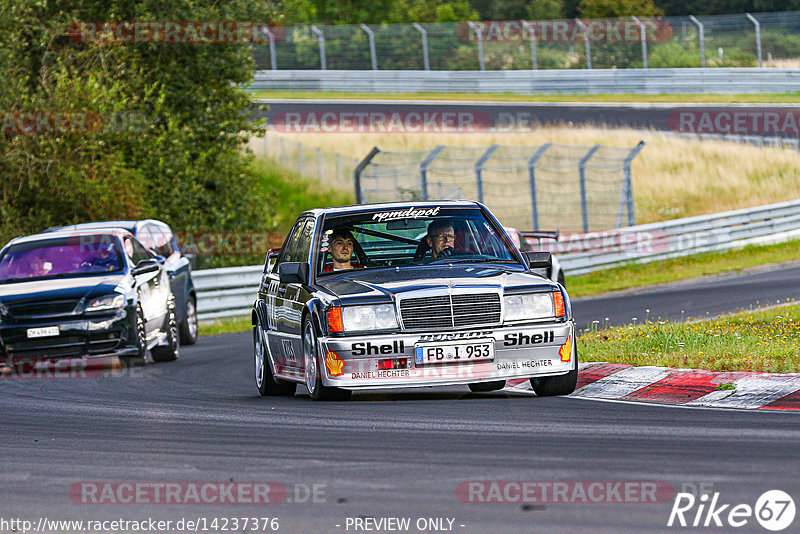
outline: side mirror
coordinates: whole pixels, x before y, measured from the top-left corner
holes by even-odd
[[[141,260],[134,268],[132,272],[133,276],[138,276],[144,274],[158,271],[160,269],[160,265],[157,259],[152,258]]]
[[[279,273],[280,283],[285,283],[290,284],[295,283],[305,285],[309,283],[309,274],[308,265],[303,262],[284,262],[279,265],[278,269]]]
[[[550,252],[522,252],[527,261],[530,269],[552,269],[552,256]]]

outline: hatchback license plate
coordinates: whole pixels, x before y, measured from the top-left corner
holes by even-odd
[[[494,357],[494,340],[488,340],[486,341],[472,341],[468,343],[450,344],[431,344],[415,345],[415,361],[417,365],[438,364],[479,361],[491,361]]]
[[[30,338],[48,337],[53,336],[58,336],[60,332],[58,326],[51,327],[29,328],[27,331],[27,337]]]

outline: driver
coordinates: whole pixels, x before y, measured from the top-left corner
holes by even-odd
[[[102,244],[99,248],[95,256],[92,260],[92,267],[97,270],[112,271],[119,268],[118,259],[113,244],[109,243],[107,244]]]
[[[443,219],[438,219],[433,221],[429,224],[426,239],[428,245],[431,251],[432,258],[445,257],[453,255],[455,251],[454,252],[455,235],[453,225],[449,220]]]
[[[355,240],[351,232],[346,228],[336,228],[329,237],[330,251],[333,261],[333,265],[326,265],[323,272],[327,272],[359,268],[362,266],[356,262],[351,262],[351,258],[354,250]]]

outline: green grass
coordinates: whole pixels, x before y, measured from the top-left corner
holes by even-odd
[[[212,321],[201,321],[199,325],[199,331],[200,335],[215,335],[231,333],[245,332],[250,331],[252,327],[250,317],[248,316],[240,316],[236,317],[223,318]]]
[[[599,361],[624,364],[703,369],[718,371],[753,371],[783,373],[800,371],[800,305],[794,304],[782,307],[735,314],[712,320],[680,323],[647,321],[643,324],[592,330],[584,334],[579,341],[582,361]]]
[[[254,162],[255,171],[261,185],[268,198],[272,200],[271,210],[273,214],[270,224],[278,234],[277,241],[270,246],[281,246],[284,237],[300,213],[308,209],[353,204],[353,196],[351,192],[324,188],[320,186],[319,182],[305,178],[268,160],[261,158]]]
[[[622,290],[643,287],[656,284],[684,280],[706,275],[738,272],[743,269],[800,259],[800,241],[790,241],[785,243],[760,246],[750,245],[741,249],[722,252],[712,252],[642,264],[631,264],[577,276],[567,276],[567,288],[571,297],[591,296],[617,290]]]
[[[599,94],[595,95],[565,94],[544,95],[540,94],[526,95],[507,93],[436,93],[432,92],[410,93],[369,93],[313,91],[255,91],[250,94],[254,98],[279,99],[323,99],[396,100],[450,100],[473,101],[547,102],[633,102],[700,103],[797,103],[800,93],[758,94],[661,94],[653,95],[631,94]]]

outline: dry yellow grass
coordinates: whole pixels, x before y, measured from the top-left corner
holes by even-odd
[[[270,132],[269,136],[278,136],[352,157],[364,157],[373,146],[389,151],[428,149],[440,144],[459,146],[485,146],[493,143],[522,146],[533,146],[548,142],[573,145],[591,145],[599,143],[611,146],[634,147],[641,139],[648,143],[632,164],[633,183],[637,224],[743,208],[800,198],[800,154],[796,151],[737,144],[719,141],[699,141],[664,136],[658,133],[619,129],[589,128],[547,128],[522,133],[428,134],[290,134]]]

